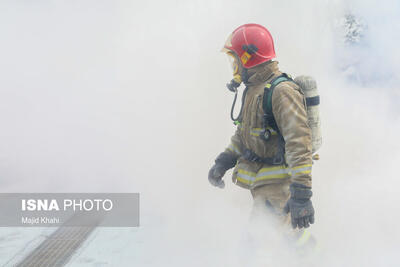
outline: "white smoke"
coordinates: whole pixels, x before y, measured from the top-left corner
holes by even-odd
[[[399,65],[399,4],[395,1],[266,1],[105,1],[4,1],[0,3],[0,123],[0,179],[3,192],[141,192],[141,227],[136,229],[102,229],[70,265],[74,266],[106,263],[117,266],[243,266],[247,261],[272,263],[276,266],[299,266],[287,254],[285,246],[275,245],[273,236],[267,234],[273,227],[248,230],[248,219],[252,204],[250,193],[230,183],[230,171],[226,176],[227,186],[223,191],[212,187],[207,182],[207,173],[215,158],[228,144],[235,128],[228,118],[233,96],[224,86],[232,78],[225,56],[219,52],[228,34],[239,25],[252,22],[266,26],[274,36],[280,69],[294,75],[308,74],[316,78],[320,89],[323,133],[323,146],[320,152],[321,160],[314,165],[313,200],[316,210],[316,224],[311,228],[322,250],[314,260],[318,266],[398,266],[397,252],[400,235],[397,229],[398,177],[395,167],[400,158],[397,138],[400,133],[398,80]],[[350,11],[368,24],[365,42],[362,47],[349,48],[339,43],[340,33],[336,22]],[[248,233],[260,231],[256,251],[249,250]],[[350,67],[357,77],[351,80],[341,71]]]

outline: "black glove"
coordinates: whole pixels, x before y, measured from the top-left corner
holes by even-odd
[[[209,181],[212,185],[220,188],[224,188],[225,186],[225,184],[222,178],[224,175],[226,171],[224,167],[218,164],[214,164],[212,168],[210,170],[208,174],[208,179]]]
[[[237,158],[231,154],[226,152],[224,152],[219,155],[215,161],[215,163],[210,170],[208,174],[208,179],[210,183],[214,186],[221,188],[225,188],[225,184],[222,178],[226,171],[232,168],[236,165]]]
[[[310,224],[314,224],[314,209],[312,203],[310,199],[312,195],[311,188],[298,183],[292,183],[290,186],[291,197],[286,204],[283,210],[287,213],[291,212],[291,220],[293,228],[306,228],[310,226]]]

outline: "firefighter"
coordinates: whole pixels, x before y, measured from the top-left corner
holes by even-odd
[[[274,212],[283,223],[291,224],[293,228],[298,229],[306,228],[314,223],[314,210],[311,200],[312,141],[311,130],[308,123],[305,97],[300,87],[286,74],[281,72],[278,67],[278,62],[271,59],[276,58],[272,36],[266,28],[257,24],[245,24],[234,30],[225,43],[223,50],[231,60],[233,72],[233,78],[227,86],[229,90],[236,92],[231,112],[231,117],[236,126],[236,133],[232,136],[230,145],[216,159],[208,175],[209,182],[216,187],[223,188],[225,184],[222,178],[227,170],[234,168],[232,178],[234,183],[251,191],[255,205],[265,205]],[[242,102],[241,109],[237,118],[233,116],[237,93],[237,89],[242,82],[246,87],[242,95]]]

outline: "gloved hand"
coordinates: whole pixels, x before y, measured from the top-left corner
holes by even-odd
[[[219,155],[215,161],[215,163],[210,170],[208,174],[208,179],[210,183],[214,186],[221,188],[225,188],[225,184],[222,178],[226,171],[232,168],[236,165],[237,159],[236,157],[231,154],[227,152],[224,152]]]
[[[290,188],[291,196],[283,210],[287,213],[291,212],[291,221],[293,228],[299,227],[299,229],[303,228],[307,228],[314,223],[314,209],[312,203],[310,199],[312,195],[311,188],[298,183],[291,183]]]
[[[221,188],[225,188],[225,184],[222,178],[224,175],[226,171],[226,170],[222,165],[218,164],[214,164],[210,170],[208,174],[208,179],[210,183],[214,186]]]

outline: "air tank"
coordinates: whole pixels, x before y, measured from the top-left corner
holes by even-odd
[[[300,87],[304,93],[306,98],[307,110],[308,121],[312,132],[312,152],[313,154],[320,148],[322,144],[321,127],[321,122],[320,118],[319,107],[320,99],[315,79],[309,76],[297,76],[294,80]]]

